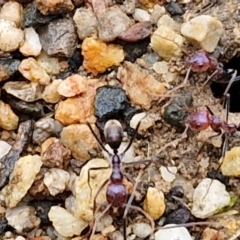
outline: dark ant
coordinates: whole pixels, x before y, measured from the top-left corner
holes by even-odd
[[[129,208],[136,210],[142,213],[151,223],[152,233],[153,235],[155,224],[151,217],[143,210],[139,207],[130,205],[133,199],[134,193],[137,187],[138,179],[136,182],[132,194],[127,202],[128,193],[126,187],[123,183],[123,178],[125,174],[121,172],[121,167],[122,163],[121,160],[130,147],[132,143],[135,138],[140,125],[140,122],[139,122],[129,143],[124,151],[120,154],[118,154],[118,150],[122,142],[123,136],[123,130],[121,125],[119,121],[115,120],[110,120],[106,122],[104,129],[104,135],[106,143],[108,144],[113,151],[113,155],[104,147],[102,143],[99,139],[89,123],[87,124],[92,133],[103,150],[108,153],[112,160],[111,162],[112,172],[110,179],[105,181],[99,189],[94,198],[94,212],[95,210],[95,201],[98,195],[104,186],[110,181],[107,187],[106,196],[108,204],[104,211],[96,218],[94,224],[92,228],[92,232],[90,238],[92,238],[96,230],[96,224],[100,219],[108,210],[113,209],[123,209],[125,206],[125,210],[123,215],[124,225],[124,240],[128,239],[127,238],[126,233],[126,217]]]

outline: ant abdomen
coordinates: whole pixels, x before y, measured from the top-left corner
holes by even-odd
[[[193,112],[186,120],[186,124],[188,124],[190,128],[195,130],[197,131],[206,130],[209,125],[211,121],[209,112],[205,110],[200,110]]]
[[[121,125],[119,121],[115,120],[110,120],[106,122],[104,129],[104,135],[106,143],[113,149],[117,149],[120,147],[123,137],[123,130]]]
[[[106,198],[107,198],[108,203],[111,203],[111,206],[115,208],[119,208],[119,207],[123,206],[123,204],[127,202],[127,198],[128,194],[127,195],[127,190],[126,186],[122,184],[110,183],[107,188]]]

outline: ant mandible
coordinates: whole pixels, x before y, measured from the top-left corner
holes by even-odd
[[[113,151],[112,155],[103,145],[89,123],[87,123],[90,130],[103,150],[108,153],[112,160],[111,161],[112,172],[109,180],[106,180],[99,189],[96,194],[94,198],[94,211],[95,209],[95,201],[98,195],[104,186],[109,182],[106,193],[106,197],[108,204],[104,211],[96,218],[94,224],[92,228],[92,232],[89,240],[91,240],[96,230],[96,224],[105,213],[112,208],[115,209],[123,209],[125,206],[125,210],[123,215],[124,225],[124,240],[128,239],[127,238],[126,233],[126,218],[127,212],[129,208],[136,210],[140,212],[147,218],[148,218],[151,224],[152,231],[152,235],[153,233],[155,225],[151,217],[143,210],[139,207],[130,205],[133,199],[133,195],[136,188],[139,180],[135,182],[134,188],[132,194],[127,203],[128,192],[126,187],[123,183],[123,179],[124,175],[121,170],[122,161],[121,161],[125,153],[127,152],[136,136],[138,130],[141,122],[139,122],[129,143],[124,151],[120,154],[118,154],[118,150],[122,142],[123,136],[123,131],[122,126],[119,121],[115,120],[110,120],[106,122],[104,129],[104,135],[106,143],[108,144]]]

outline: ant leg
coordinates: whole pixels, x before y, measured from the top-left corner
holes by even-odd
[[[203,91],[206,85],[212,78],[212,77],[218,73],[218,69],[214,71],[207,79],[203,84],[202,87]]]
[[[235,80],[237,74],[237,70],[235,70],[228,84],[228,85],[225,90],[223,94],[223,96],[226,96],[227,95],[230,88],[232,84]]]
[[[110,154],[108,150],[107,150],[99,139],[98,136],[97,136],[89,122],[86,122],[86,123],[90,130],[93,135],[100,146],[103,150],[109,154]]]
[[[92,227],[92,232],[89,239],[90,240],[92,239],[96,230],[97,223],[105,214],[111,207],[113,205],[109,204],[108,204],[104,211],[99,215],[97,216],[94,222],[93,229]]]

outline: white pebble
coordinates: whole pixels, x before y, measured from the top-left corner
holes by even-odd
[[[176,177],[177,169],[176,167],[167,167],[167,168],[163,166],[161,166],[160,169],[161,175],[163,179],[167,182],[171,182],[174,181]]]
[[[146,11],[142,9],[136,8],[134,14],[133,13],[133,18],[137,21],[141,22],[150,21],[150,14]]]
[[[137,237],[141,238],[145,238],[151,234],[152,230],[150,225],[146,223],[135,223],[133,226],[133,233],[137,235]]]

